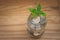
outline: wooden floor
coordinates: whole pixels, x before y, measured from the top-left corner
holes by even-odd
[[[40,40],[41,39],[41,40],[60,40],[60,10],[58,6],[58,0],[41,0],[39,1],[39,0],[38,1],[37,0],[35,1],[35,0],[0,0],[0,40]],[[47,25],[46,25],[45,33],[44,33],[41,38],[37,39],[30,38],[29,34],[27,32],[26,30],[27,30],[27,28],[28,26],[27,26],[27,19],[28,19],[28,17],[29,17],[30,13],[28,10],[29,7],[36,7],[36,4],[38,4],[40,2],[40,4],[42,5],[42,10],[45,11],[47,15],[46,17],[47,18]],[[59,6],[60,6],[60,3],[59,3]],[[60,2],[60,1],[59,1]]]

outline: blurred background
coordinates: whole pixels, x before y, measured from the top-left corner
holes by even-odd
[[[47,17],[46,15],[47,23],[46,27],[45,32],[40,39],[36,39],[38,40],[42,39],[40,40],[60,40],[60,0],[0,0],[0,40],[36,40],[31,38],[30,38],[26,30],[28,26],[27,25],[27,20],[30,14],[31,14],[28,9],[31,7],[36,7],[38,3],[39,4],[40,3],[42,7],[42,9],[45,13],[46,11]]]

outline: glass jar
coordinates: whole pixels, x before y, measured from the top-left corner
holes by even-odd
[[[28,17],[28,33],[32,36],[30,37],[37,38],[42,37],[40,36],[44,33],[46,24],[46,17],[44,16],[39,15],[37,18],[34,18],[32,14]]]

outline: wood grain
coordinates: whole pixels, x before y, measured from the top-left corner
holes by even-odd
[[[0,40],[60,40],[60,8],[59,10],[60,6],[60,0],[59,3],[59,8],[58,5],[58,0],[0,0]],[[39,2],[42,6],[42,9],[45,13],[46,11],[47,16],[46,17],[47,21],[47,25],[46,26],[45,31],[41,38],[37,39],[34,39],[30,37],[27,31],[27,26],[28,28],[27,24],[27,20],[30,14],[29,9],[28,11],[29,7],[36,7],[36,6]]]

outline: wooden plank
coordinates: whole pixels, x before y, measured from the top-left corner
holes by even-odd
[[[27,34],[4,34],[2,35],[1,33],[0,38],[0,39],[4,38],[4,39],[8,38],[6,39],[11,39],[9,38],[14,39],[19,39],[23,38],[27,39],[25,38],[30,39],[29,35]],[[55,39],[60,38],[60,33],[44,33],[42,37],[43,39],[45,38],[57,38]],[[24,35],[25,35],[25,36],[24,37]],[[52,36],[53,37],[51,37],[51,36]]]
[[[37,3],[38,2],[42,4],[44,6],[57,6],[57,0],[40,0],[42,1],[36,0],[24,0],[26,1],[22,0],[0,0],[0,5],[9,6],[11,6],[14,5],[12,6],[17,5],[23,5],[27,4],[27,3],[32,5],[33,4]],[[53,4],[53,2],[54,2],[54,3]]]
[[[21,16],[22,15],[22,16],[25,16],[26,15],[28,16],[30,13],[29,11],[28,8],[32,7],[31,5],[26,5],[26,6],[21,8],[21,7],[18,6],[10,6],[4,9],[0,9],[0,16]],[[50,8],[50,7],[45,7],[41,9],[46,12],[47,14],[48,15],[51,16],[51,15],[58,15],[59,16],[59,13],[58,13],[59,12],[58,9],[57,10],[53,8]],[[10,9],[7,9],[7,8],[10,8]],[[35,6],[33,5],[33,6]],[[57,14],[56,13],[57,13]]]
[[[28,34],[27,30],[23,30],[13,31],[8,31],[4,30],[6,31],[0,31],[0,35],[4,36],[5,35],[23,35],[21,36],[26,35],[24,36],[28,35]],[[52,29],[53,30],[49,29],[45,29],[45,30],[44,34],[49,35],[47,34],[55,35],[59,35],[60,37],[59,33],[60,35],[60,30],[56,30]]]
[[[5,40],[6,38],[9,39],[7,38],[17,39],[28,38],[26,39],[30,38],[29,35],[2,35],[1,34],[0,39],[4,38]],[[54,34],[46,34],[44,35],[40,38],[54,38],[59,39],[60,37],[59,33],[58,35]],[[53,37],[51,37],[51,36],[52,36]]]
[[[23,24],[25,25],[17,25],[5,26],[0,26],[0,30],[3,31],[3,30],[8,31],[15,31],[22,30],[26,30],[28,26],[26,25],[28,24]],[[47,24],[46,27],[46,29],[56,29],[54,30],[58,29],[59,31],[60,27],[60,24]]]
[[[46,20],[47,18],[47,23],[50,24],[60,24],[60,16],[47,16]]]
[[[0,25],[12,25],[19,24],[23,24],[27,23],[28,17],[26,16],[0,16]],[[46,19],[47,19],[47,23],[50,24],[60,24],[60,16],[47,16]]]
[[[58,1],[56,0],[36,0],[37,2],[36,1],[37,5],[39,2],[42,6],[43,7],[57,7],[58,5]]]
[[[36,40],[34,39],[0,39],[3,40]],[[35,39],[38,40],[60,40],[60,39],[49,39],[46,38],[42,39]]]

